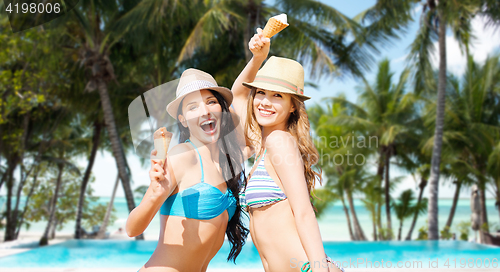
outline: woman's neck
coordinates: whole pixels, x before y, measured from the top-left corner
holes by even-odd
[[[218,142],[208,143],[209,144],[204,143],[193,137],[190,137],[189,139],[200,151],[204,149],[207,149],[210,154],[211,157],[214,162],[218,162],[219,160],[219,149],[217,143]]]

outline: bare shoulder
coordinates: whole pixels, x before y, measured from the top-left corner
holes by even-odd
[[[194,150],[190,144],[186,143],[180,143],[172,148],[168,153],[168,163],[171,164],[172,168],[176,170],[180,170],[197,163],[197,160],[195,155]]]
[[[267,136],[265,144],[265,148],[274,153],[278,153],[287,152],[291,151],[297,148],[297,144],[295,139],[289,132],[278,130],[276,130],[272,132]]]

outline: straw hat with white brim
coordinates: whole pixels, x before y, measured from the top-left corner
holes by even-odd
[[[168,104],[166,108],[167,112],[174,118],[177,119],[177,112],[181,102],[183,98],[187,95],[191,93],[196,92],[203,90],[213,90],[217,92],[222,95],[222,96],[229,105],[231,105],[233,97],[232,92],[227,88],[218,86],[214,78],[209,74],[197,69],[191,68],[184,71],[181,76],[180,80],[176,90],[176,99]]]
[[[249,88],[253,87],[277,92],[293,94],[297,96],[302,102],[311,98],[304,95],[304,70],[301,64],[294,60],[272,56],[257,73],[255,80],[250,83],[243,83],[243,85]]]

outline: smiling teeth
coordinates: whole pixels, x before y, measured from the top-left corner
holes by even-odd
[[[216,122],[212,120],[207,120],[203,122],[199,125],[208,125]]]
[[[259,111],[263,114],[265,115],[269,115],[273,114],[273,112],[260,109]]]

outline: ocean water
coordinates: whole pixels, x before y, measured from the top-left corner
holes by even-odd
[[[326,210],[324,214],[318,219],[320,229],[323,240],[328,241],[350,241],[346,217],[340,202],[336,202]],[[112,233],[116,231],[120,228],[124,228],[129,213],[127,207],[125,198],[115,198],[114,204],[115,214],[118,218],[112,225],[108,226],[108,231]],[[373,236],[372,227],[372,223],[369,212],[365,208],[361,200],[355,198],[354,202],[357,215],[366,237],[371,240]],[[457,224],[462,221],[470,222],[471,211],[469,199],[460,199],[458,203],[452,225],[451,232],[455,232],[459,236],[458,230],[456,228]],[[444,227],[451,208],[452,199],[439,199],[439,220],[440,230]],[[488,199],[486,204],[490,225],[496,229],[500,229],[499,218],[499,214],[494,204],[495,199]],[[157,239],[160,230],[158,213],[144,233],[147,239]],[[427,213],[419,216],[417,223],[412,234],[412,239],[416,239],[419,228],[426,225]],[[47,222],[32,223],[30,229],[22,229],[21,234],[27,231],[41,233],[45,228]],[[69,234],[74,233],[74,222],[70,222],[56,233],[65,234]],[[402,231],[402,240],[406,237],[412,218],[404,220]],[[393,212],[391,216],[392,221],[393,233],[397,237],[399,222]],[[98,202],[106,205],[109,201],[109,197],[101,197]],[[4,198],[0,198],[0,210],[5,208],[4,202]],[[387,224],[384,210],[382,213],[382,224]],[[474,238],[474,233],[471,228],[469,238]],[[136,199],[136,204],[140,203],[141,199]]]

